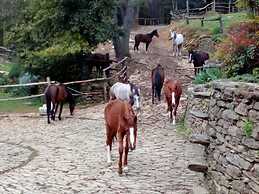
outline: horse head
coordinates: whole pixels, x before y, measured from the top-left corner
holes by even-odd
[[[130,85],[131,91],[131,95],[132,93],[130,100],[131,105],[134,105],[135,103],[137,110],[140,110],[140,89],[138,87],[131,83],[129,83]]]
[[[155,31],[154,29],[151,33],[152,35],[157,37],[158,39],[159,37],[159,35],[157,29]]]
[[[188,51],[189,57],[189,61],[187,62],[192,63],[194,59],[194,51],[192,49]]]
[[[130,149],[133,150],[136,148],[136,144],[137,128],[137,117],[134,112],[131,106],[129,105],[131,104],[127,104],[127,106],[125,106],[126,110],[125,111],[124,119],[127,125],[128,130],[127,133],[129,136],[129,142],[128,142],[130,146]]]

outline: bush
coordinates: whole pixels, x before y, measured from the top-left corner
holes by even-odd
[[[240,81],[254,83],[259,83],[259,77],[257,77],[251,74],[242,74],[244,75],[239,75],[232,78],[231,79],[235,81]]]
[[[11,67],[9,74],[8,73],[9,78],[15,80],[19,78],[23,70],[22,66],[18,64],[12,64]]]
[[[243,125],[243,130],[246,136],[249,137],[252,135],[253,129],[253,124],[250,120],[246,119]]]
[[[214,80],[221,79],[222,77],[222,73],[220,69],[218,68],[209,68],[202,71],[196,76],[194,81],[192,82],[195,84],[203,84]]]
[[[255,32],[256,32],[255,26],[253,22],[245,22],[247,23],[242,23],[236,26],[232,26],[229,31],[227,36],[218,47],[217,50],[216,56],[226,64],[226,67],[224,71],[227,77],[235,77],[239,75],[246,74],[252,74],[254,68],[259,67],[259,47],[258,38]]]
[[[35,94],[38,92],[38,86],[28,86],[24,87],[20,87],[9,89],[9,91],[8,92],[15,96],[25,96]],[[38,78],[38,77],[27,72],[26,73],[22,75],[19,79],[19,84],[25,84],[30,83],[37,82]]]

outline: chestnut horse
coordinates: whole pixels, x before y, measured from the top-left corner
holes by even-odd
[[[106,124],[106,133],[107,139],[106,137],[107,155],[107,162],[111,164],[111,155],[112,145],[113,139],[117,136],[118,141],[119,145],[119,161],[118,166],[119,164],[118,173],[122,175],[122,156],[124,151],[124,162],[123,166],[124,166],[123,170],[126,172],[128,169],[127,164],[127,160],[129,148],[129,146],[131,150],[135,149],[136,145],[137,129],[137,117],[134,112],[131,106],[128,102],[115,99],[117,100],[111,100],[107,105],[104,112]],[[125,137],[125,146],[123,150],[123,141]]]
[[[146,43],[146,51],[148,51],[149,44],[153,41],[152,40],[153,36],[155,36],[159,38],[159,35],[157,30],[153,30],[151,33],[145,34],[139,34],[135,35],[135,39],[134,52],[136,48],[138,50],[140,49],[138,49],[140,42]]]
[[[177,80],[173,81],[171,80],[167,80],[164,85],[164,91],[166,100],[168,107],[167,111],[170,111],[170,122],[173,122],[174,125],[176,121],[176,116],[177,110],[180,100],[180,99],[182,92],[182,88],[180,82]],[[173,111],[173,116],[172,114]]]
[[[164,73],[165,75],[163,67],[159,64],[158,63],[157,67],[152,70],[152,76],[151,74],[152,84],[152,102],[154,105],[154,97],[158,97],[159,102],[161,99],[161,91],[163,86],[164,80]]]
[[[69,90],[62,84],[57,85],[55,84],[52,85],[49,85],[45,90],[44,95],[45,93],[45,98],[47,106],[47,109],[48,123],[50,123],[50,115],[52,120],[55,120],[55,116],[59,105],[60,103],[60,110],[58,118],[61,120],[61,115],[63,107],[64,102],[69,102],[70,114],[73,115],[73,113],[75,105],[75,100],[73,96]]]

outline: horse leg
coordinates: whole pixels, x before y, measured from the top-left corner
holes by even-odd
[[[63,102],[61,102],[60,104],[60,108],[59,117],[58,115],[59,120],[61,120],[61,116],[63,108]]]
[[[107,124],[106,127],[107,132],[106,143],[107,157],[107,163],[109,163],[110,165],[111,161],[111,153],[112,145],[113,137],[110,133],[112,132],[110,132],[111,130],[108,126]]]
[[[155,94],[154,88],[154,84],[152,84],[152,104],[154,104],[154,94],[155,96],[154,92]]]
[[[176,97],[176,101],[173,114],[173,125],[175,125],[176,121],[176,116],[178,105],[179,105],[180,97]]]
[[[48,124],[50,124],[50,120],[51,110],[51,103],[53,103],[49,100],[47,100],[47,116]]]
[[[146,51],[147,53],[148,49],[150,42],[146,43]]]
[[[170,113],[169,112],[170,116],[170,124],[173,120],[172,115],[173,111],[172,104],[169,109]]]
[[[125,136],[120,133],[118,133],[118,137],[119,147],[119,158],[118,167],[119,165],[118,172],[120,174],[122,174],[122,163],[123,149],[123,136]]]
[[[60,103],[57,103],[55,108],[54,117],[55,119],[55,116],[58,110],[59,104]]]
[[[51,118],[54,122],[55,120],[55,111],[56,103],[54,101],[52,104],[53,106],[51,112]]]
[[[125,148],[124,152],[125,150],[124,155],[124,166],[123,170],[124,172],[128,172],[128,161],[127,163],[129,148],[129,135],[126,135],[126,143]]]

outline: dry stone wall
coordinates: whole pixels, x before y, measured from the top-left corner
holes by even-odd
[[[207,161],[208,169],[206,176],[213,193],[232,194],[259,194],[259,84],[253,84],[225,81],[216,81],[206,85],[198,85],[188,89],[188,104],[186,118],[187,125],[191,128],[195,134],[199,133],[208,136],[209,144],[205,149]]]

